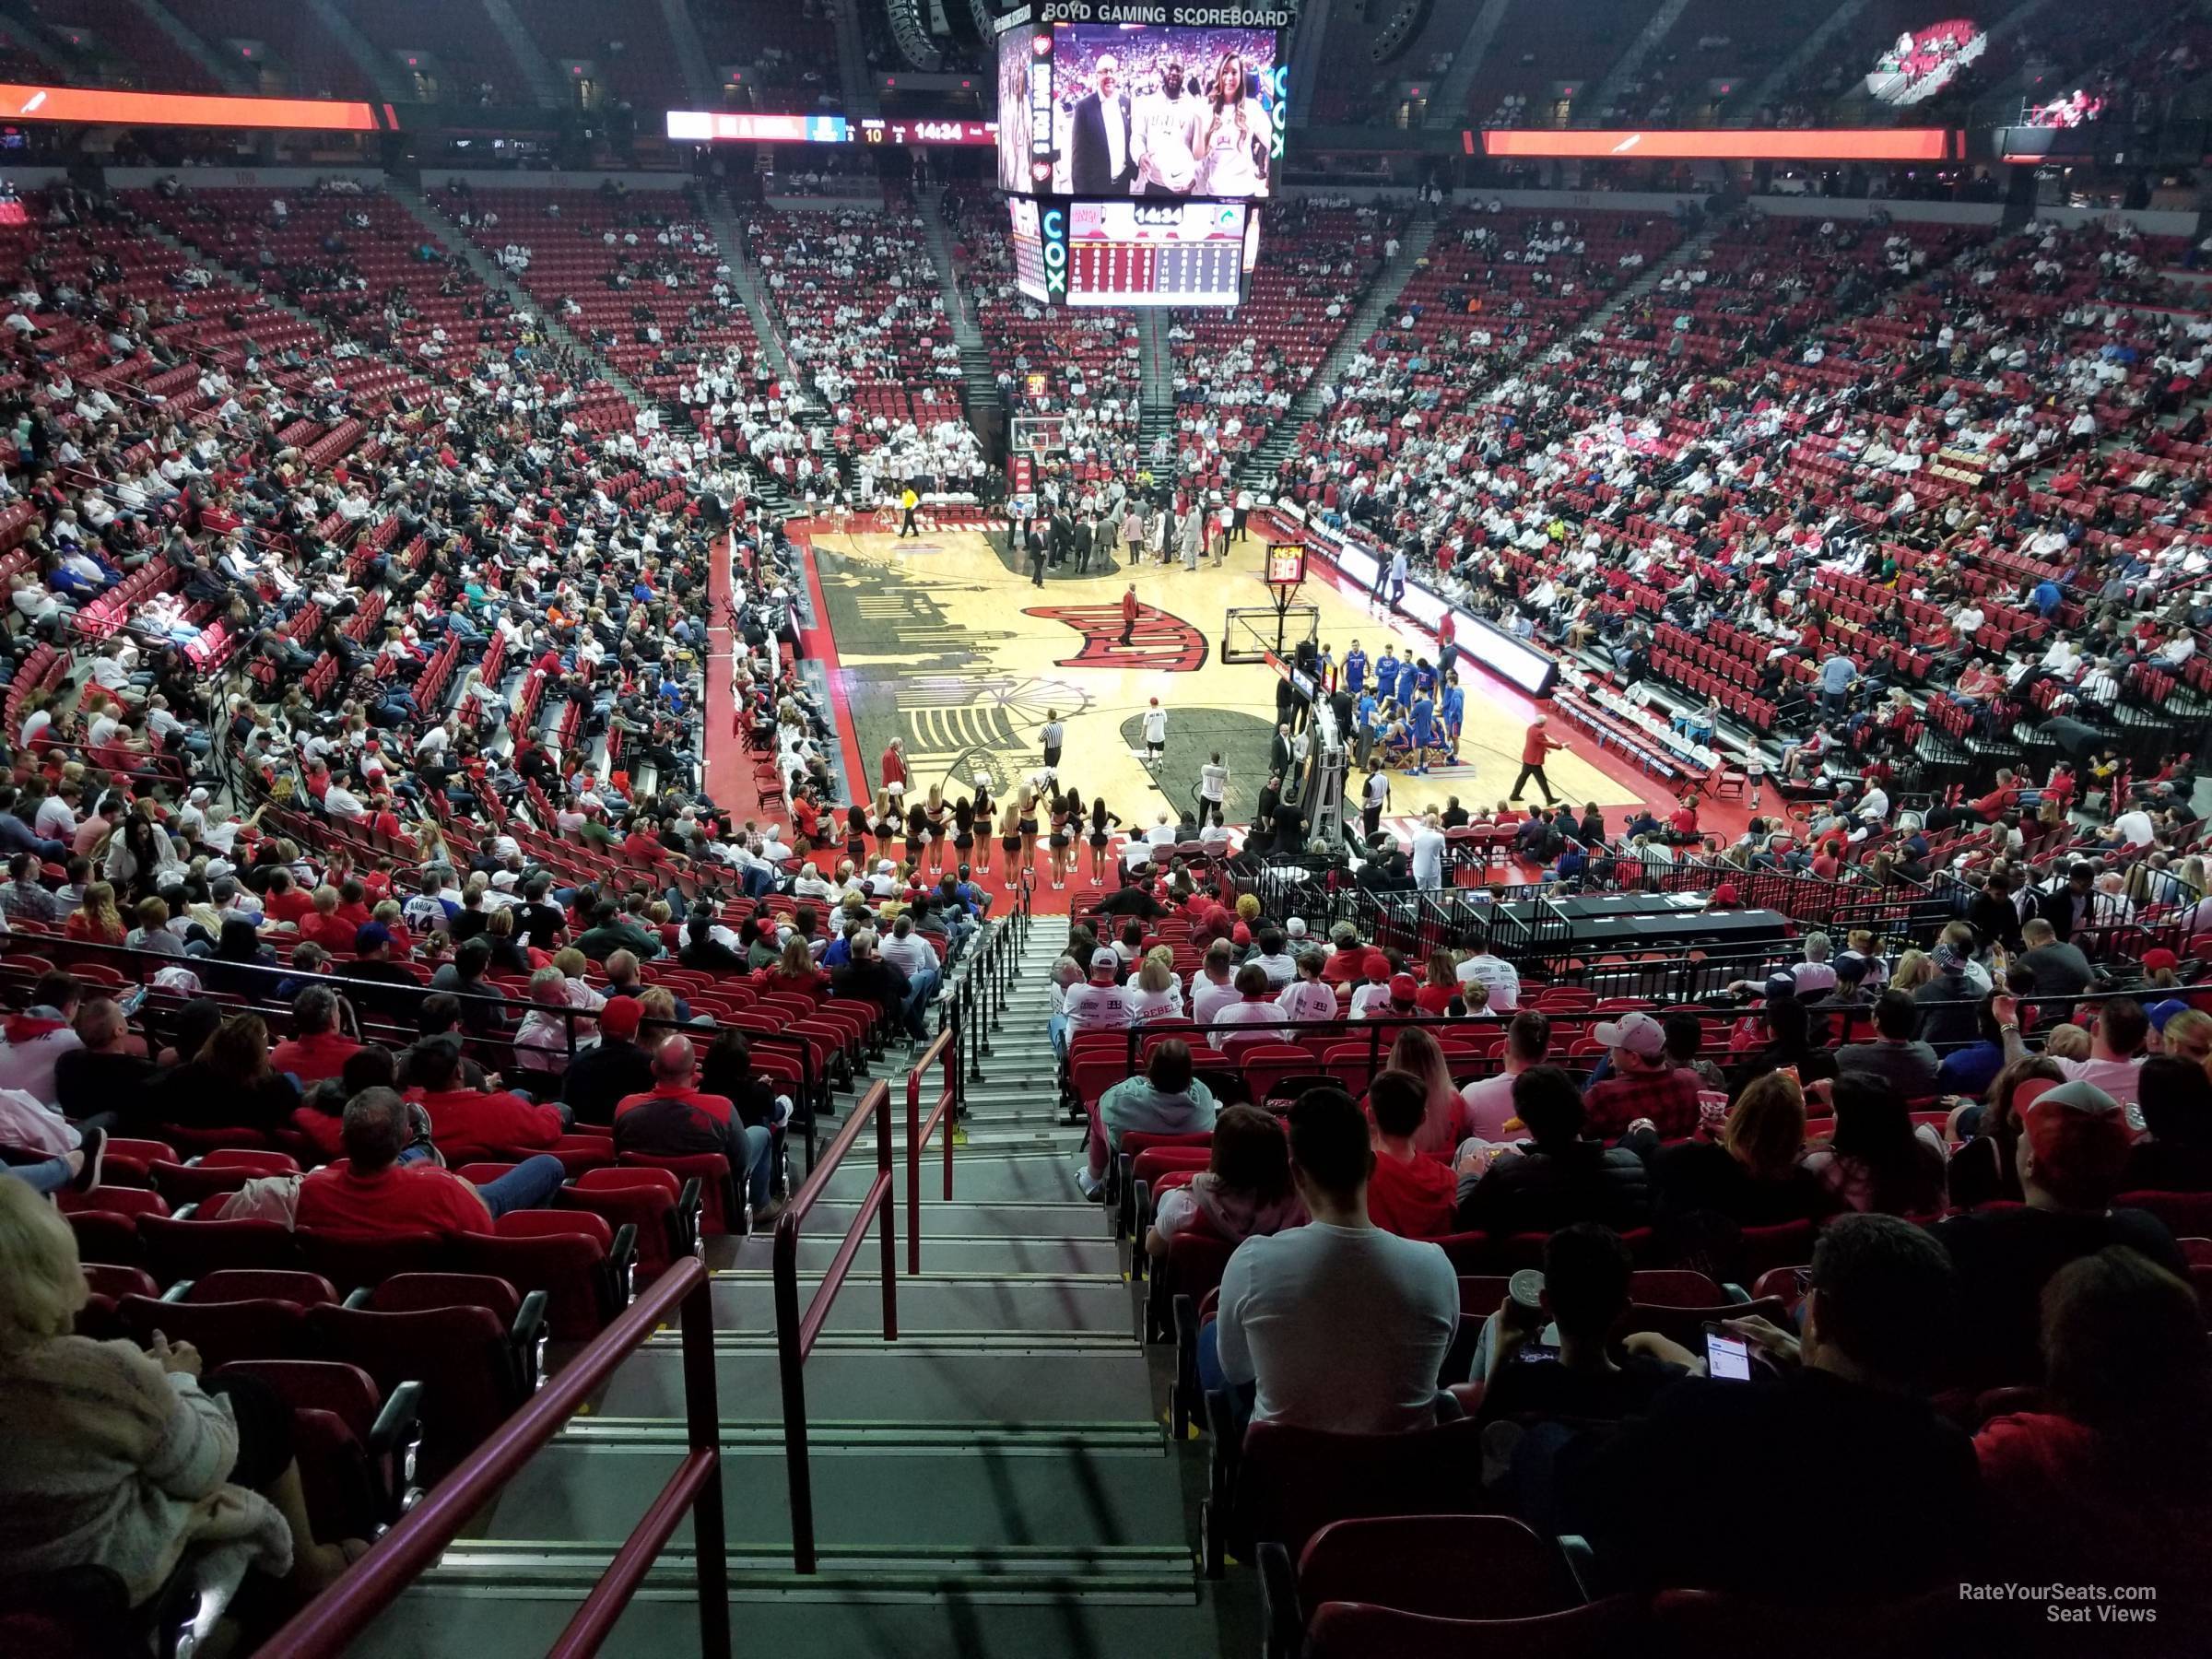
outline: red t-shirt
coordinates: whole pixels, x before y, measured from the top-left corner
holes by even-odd
[[[559,1112],[556,1107],[534,1105],[511,1092],[487,1093],[463,1088],[433,1093],[410,1089],[408,1098],[419,1100],[430,1115],[433,1141],[451,1164],[487,1157],[503,1147],[538,1148],[551,1146],[562,1132]]]
[[[428,1230],[441,1234],[492,1232],[490,1214],[474,1187],[450,1171],[427,1165],[392,1165],[368,1177],[357,1175],[350,1161],[339,1161],[309,1174],[301,1183],[295,1214],[297,1226],[382,1235],[400,1230]]]
[[[1450,1164],[1421,1155],[1403,1163],[1378,1147],[1368,1195],[1369,1214],[1377,1226],[1404,1237],[1426,1240],[1452,1232],[1456,1202],[1456,1177]]]
[[[286,1041],[276,1047],[270,1057],[275,1070],[290,1074],[304,1085],[340,1076],[347,1059],[362,1046],[359,1042],[333,1030]]]
[[[299,924],[299,936],[303,940],[314,942],[334,952],[353,953],[360,924],[345,921],[340,916],[312,913]]]
[[[270,894],[265,903],[265,912],[271,921],[300,924],[313,913],[312,893],[295,885],[282,892]]]
[[[320,1156],[315,1161],[326,1163],[343,1159],[342,1132],[342,1117],[303,1106],[295,1110],[291,1119],[291,1127],[310,1142]]]

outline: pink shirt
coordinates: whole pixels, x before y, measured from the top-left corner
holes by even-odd
[[[1504,1125],[1516,1117],[1512,1100],[1512,1076],[1502,1073],[1467,1084],[1461,1092],[1472,1119],[1472,1135],[1486,1141],[1501,1141],[1510,1138]]]

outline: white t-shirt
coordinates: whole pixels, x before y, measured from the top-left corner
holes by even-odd
[[[2151,844],[2157,839],[2151,815],[2140,809],[2132,809],[2117,816],[2112,821],[2112,826],[2126,841],[2130,846],[2143,846]]]
[[[1520,985],[1517,969],[1511,962],[1487,953],[1479,953],[1462,961],[1455,970],[1455,976],[1462,984],[1480,983],[1489,988],[1488,1008],[1493,1011],[1516,1010]]]
[[[1417,885],[1423,888],[1437,888],[1442,886],[1441,865],[1444,839],[1441,831],[1425,826],[1414,832],[1411,841],[1411,856],[1412,873]]]
[[[1138,1023],[1135,991],[1119,985],[1087,983],[1068,989],[1062,1007],[1070,1026],[1078,1030],[1117,1030]]]
[[[1218,1359],[1230,1382],[1257,1382],[1254,1418],[1339,1433],[1398,1433],[1431,1424],[1439,1369],[1457,1325],[1460,1302],[1456,1272],[1438,1245],[1396,1237],[1381,1230],[1311,1223],[1272,1236],[1250,1238],[1237,1248],[1225,1271],[1219,1298]]]
[[[1239,1001],[1241,996],[1232,981],[1217,982],[1202,972],[1194,977],[1191,994],[1192,1020],[1201,1026],[1214,1023],[1220,1009]]]

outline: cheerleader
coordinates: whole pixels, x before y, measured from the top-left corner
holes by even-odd
[[[851,866],[856,869],[864,866],[866,859],[866,838],[869,827],[868,813],[856,799],[846,809],[845,857]]]
[[[888,791],[877,790],[872,805],[872,832],[877,843],[877,856],[878,860],[893,857],[893,842],[901,829],[901,820],[892,806]]]
[[[916,801],[905,814],[905,838],[904,863],[912,869],[919,869],[931,843],[931,837],[928,820],[923,803]]]
[[[1110,830],[1121,826],[1123,820],[1110,811],[1101,795],[1092,801],[1089,816],[1090,877],[1094,886],[1104,887],[1106,883],[1106,870],[1111,862],[1107,850],[1111,840]]]
[[[1003,858],[1005,878],[1010,890],[1018,888],[1020,872],[1018,861],[1022,842],[1018,806],[1010,802],[1005,809],[1000,824],[1000,843]],[[1032,819],[1030,834],[1033,840],[1034,828]]]
[[[1018,865],[1007,871],[1009,883],[1018,880],[1021,872],[1033,870],[1035,847],[1039,828],[1038,803],[1034,786],[1024,782],[1019,791],[1016,810],[1018,837]]]
[[[1074,798],[1072,791],[1069,795],[1053,794],[1049,801],[1050,830],[1048,855],[1052,887],[1055,891],[1064,889],[1072,866],[1072,843],[1073,834],[1069,801]]]
[[[947,833],[947,819],[952,814],[944,800],[940,785],[934,783],[928,788],[924,811],[928,835],[926,856],[929,874],[934,877],[943,874]]]

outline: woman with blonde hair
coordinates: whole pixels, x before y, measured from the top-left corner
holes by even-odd
[[[1208,84],[1194,145],[1199,170],[1194,194],[1211,197],[1245,198],[1265,194],[1267,187],[1267,159],[1274,144],[1274,123],[1266,109],[1256,99],[1247,97],[1249,76],[1239,53],[1226,51],[1216,64]]]
[[[922,808],[927,837],[924,860],[925,867],[933,877],[941,876],[945,865],[949,809],[945,800],[941,784],[934,782],[929,787]]]
[[[1436,1038],[1421,1025],[1406,1025],[1400,1030],[1388,1053],[1385,1068],[1409,1073],[1421,1080],[1427,1092],[1424,1122],[1413,1137],[1417,1152],[1446,1162],[1453,1159],[1461,1142],[1474,1135],[1472,1113],[1458,1087],[1453,1083],[1447,1061]]]
[[[368,1547],[361,1539],[329,1546],[315,1542],[291,1442],[291,1413],[273,1393],[251,1381],[218,1378],[203,1384],[201,1358],[190,1344],[100,1342],[72,1334],[88,1295],[74,1236],[66,1221],[25,1182],[0,1180],[0,1439],[13,1450],[0,1464],[0,1554],[11,1574],[47,1575],[87,1566],[112,1571],[134,1608],[152,1598],[179,1562],[196,1548],[227,1546],[245,1550],[254,1569],[282,1579],[300,1601],[321,1591]]]
[[[878,789],[871,805],[870,828],[876,842],[877,860],[893,857],[892,843],[901,830],[901,819],[891,805],[888,791]]]
[[[1937,975],[1933,957],[1915,947],[1901,953],[1888,985],[1891,989],[1910,993],[1921,985],[1932,982]]]
[[[1039,828],[1039,812],[1037,793],[1031,784],[1024,783],[1018,792],[1017,806],[1017,825],[1018,835],[1018,870],[1011,869],[1007,872],[1009,882],[1015,880],[1019,872],[1033,870],[1036,843]]]
[[[1134,1019],[1138,1025],[1183,1018],[1183,1004],[1174,985],[1174,975],[1171,966],[1154,954],[1145,958],[1137,971],[1135,982],[1136,994],[1134,1000]]]
[[[96,944],[119,946],[124,943],[128,930],[118,907],[115,888],[112,883],[102,880],[87,886],[80,908],[65,920],[64,930],[65,937]]]

